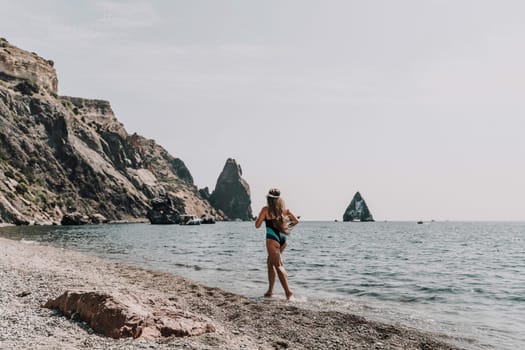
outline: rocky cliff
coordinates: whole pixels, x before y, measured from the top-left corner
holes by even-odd
[[[242,170],[235,160],[230,158],[227,161],[217,181],[215,189],[209,198],[210,203],[216,208],[220,210],[231,220],[239,219],[245,221],[252,220],[253,216],[251,206],[250,189],[248,184],[242,177]],[[204,197],[208,192],[207,188],[200,191]]]
[[[363,221],[361,222],[370,221],[374,221],[372,214],[370,212],[368,207],[366,203],[359,192],[356,192],[350,204],[347,208],[343,216],[343,221]]]
[[[45,90],[50,93],[56,95],[58,91],[58,81],[53,61],[44,59],[40,57],[34,52],[30,53],[9,44],[4,38],[0,38],[0,76],[3,80],[14,81],[18,84],[24,82]]]
[[[222,215],[201,197],[190,173],[182,160],[171,155],[154,141],[135,134],[129,135],[122,124],[117,120],[108,101],[58,96],[58,80],[52,62],[12,46],[4,39],[0,39],[0,218],[2,222],[25,224],[30,223],[49,224],[59,222],[66,213],[76,213],[100,222],[100,216],[113,220],[126,220],[145,217],[152,198],[164,193],[181,204],[179,210],[221,219]]]

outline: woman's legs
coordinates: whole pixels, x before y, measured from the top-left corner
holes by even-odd
[[[287,274],[282,263],[281,256],[281,251],[284,250],[285,246],[281,247],[278,242],[267,238],[266,244],[267,246],[268,258],[267,262],[268,270],[269,288],[265,296],[269,296],[273,293],[273,289],[275,281],[275,275],[276,273],[282,286],[285,292],[287,299],[289,299],[293,294],[289,288],[287,277]]]
[[[271,297],[273,293],[273,290],[275,282],[276,274],[275,270],[273,266],[270,262],[270,258],[268,255],[267,262],[268,276],[269,286],[268,291],[263,295],[266,297]]]

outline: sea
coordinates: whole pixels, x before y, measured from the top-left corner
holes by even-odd
[[[390,222],[305,222],[294,228],[288,239],[288,246],[283,255],[283,260],[295,298],[292,302],[307,308],[348,312],[379,320],[435,333],[449,342],[468,349],[525,349],[525,222],[519,222]],[[253,222],[219,222],[213,225],[190,226],[168,225],[153,225],[141,223],[77,226],[25,226],[0,228],[0,236],[75,250],[114,261],[171,273],[259,300],[267,287],[265,239],[264,229],[255,229]],[[278,281],[275,290],[276,298],[285,298]]]

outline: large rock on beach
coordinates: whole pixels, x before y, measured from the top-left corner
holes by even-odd
[[[74,212],[72,213],[68,213],[63,216],[61,220],[61,224],[64,225],[85,225],[90,223],[90,221],[89,217],[78,212]]]
[[[222,211],[231,220],[239,219],[245,221],[252,220],[253,216],[251,206],[250,188],[246,180],[242,178],[242,170],[240,165],[233,159],[229,157],[217,181],[215,189],[211,195],[209,201],[216,209]]]
[[[108,221],[102,214],[96,213],[89,215],[85,215],[78,212],[74,212],[72,213],[68,213],[64,215],[60,221],[61,225],[78,225],[95,224],[99,224],[108,223]]]
[[[167,195],[163,195],[158,197],[151,200],[151,208],[148,212],[147,216],[151,224],[180,224],[180,215],[184,213],[184,205],[182,201],[178,198],[174,201]]]
[[[44,307],[52,309],[57,309],[67,317],[84,321],[96,332],[112,338],[134,337],[152,338],[173,336],[180,337],[200,335],[216,331],[214,325],[204,317],[193,314],[173,306],[163,305],[156,305],[152,300],[146,301],[131,295],[113,295],[95,292],[77,292],[67,291],[57,298],[47,301]]]
[[[343,221],[356,221],[369,222],[374,221],[373,217],[365,201],[359,192],[356,192],[351,202],[345,211],[343,217]]]

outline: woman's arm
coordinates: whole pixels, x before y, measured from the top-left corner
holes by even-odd
[[[258,228],[262,225],[262,223],[265,219],[266,217],[267,207],[263,207],[261,210],[255,223],[255,227]]]
[[[290,226],[294,226],[298,224],[299,222],[298,218],[289,210],[287,210],[287,214],[286,215],[291,219]]]

